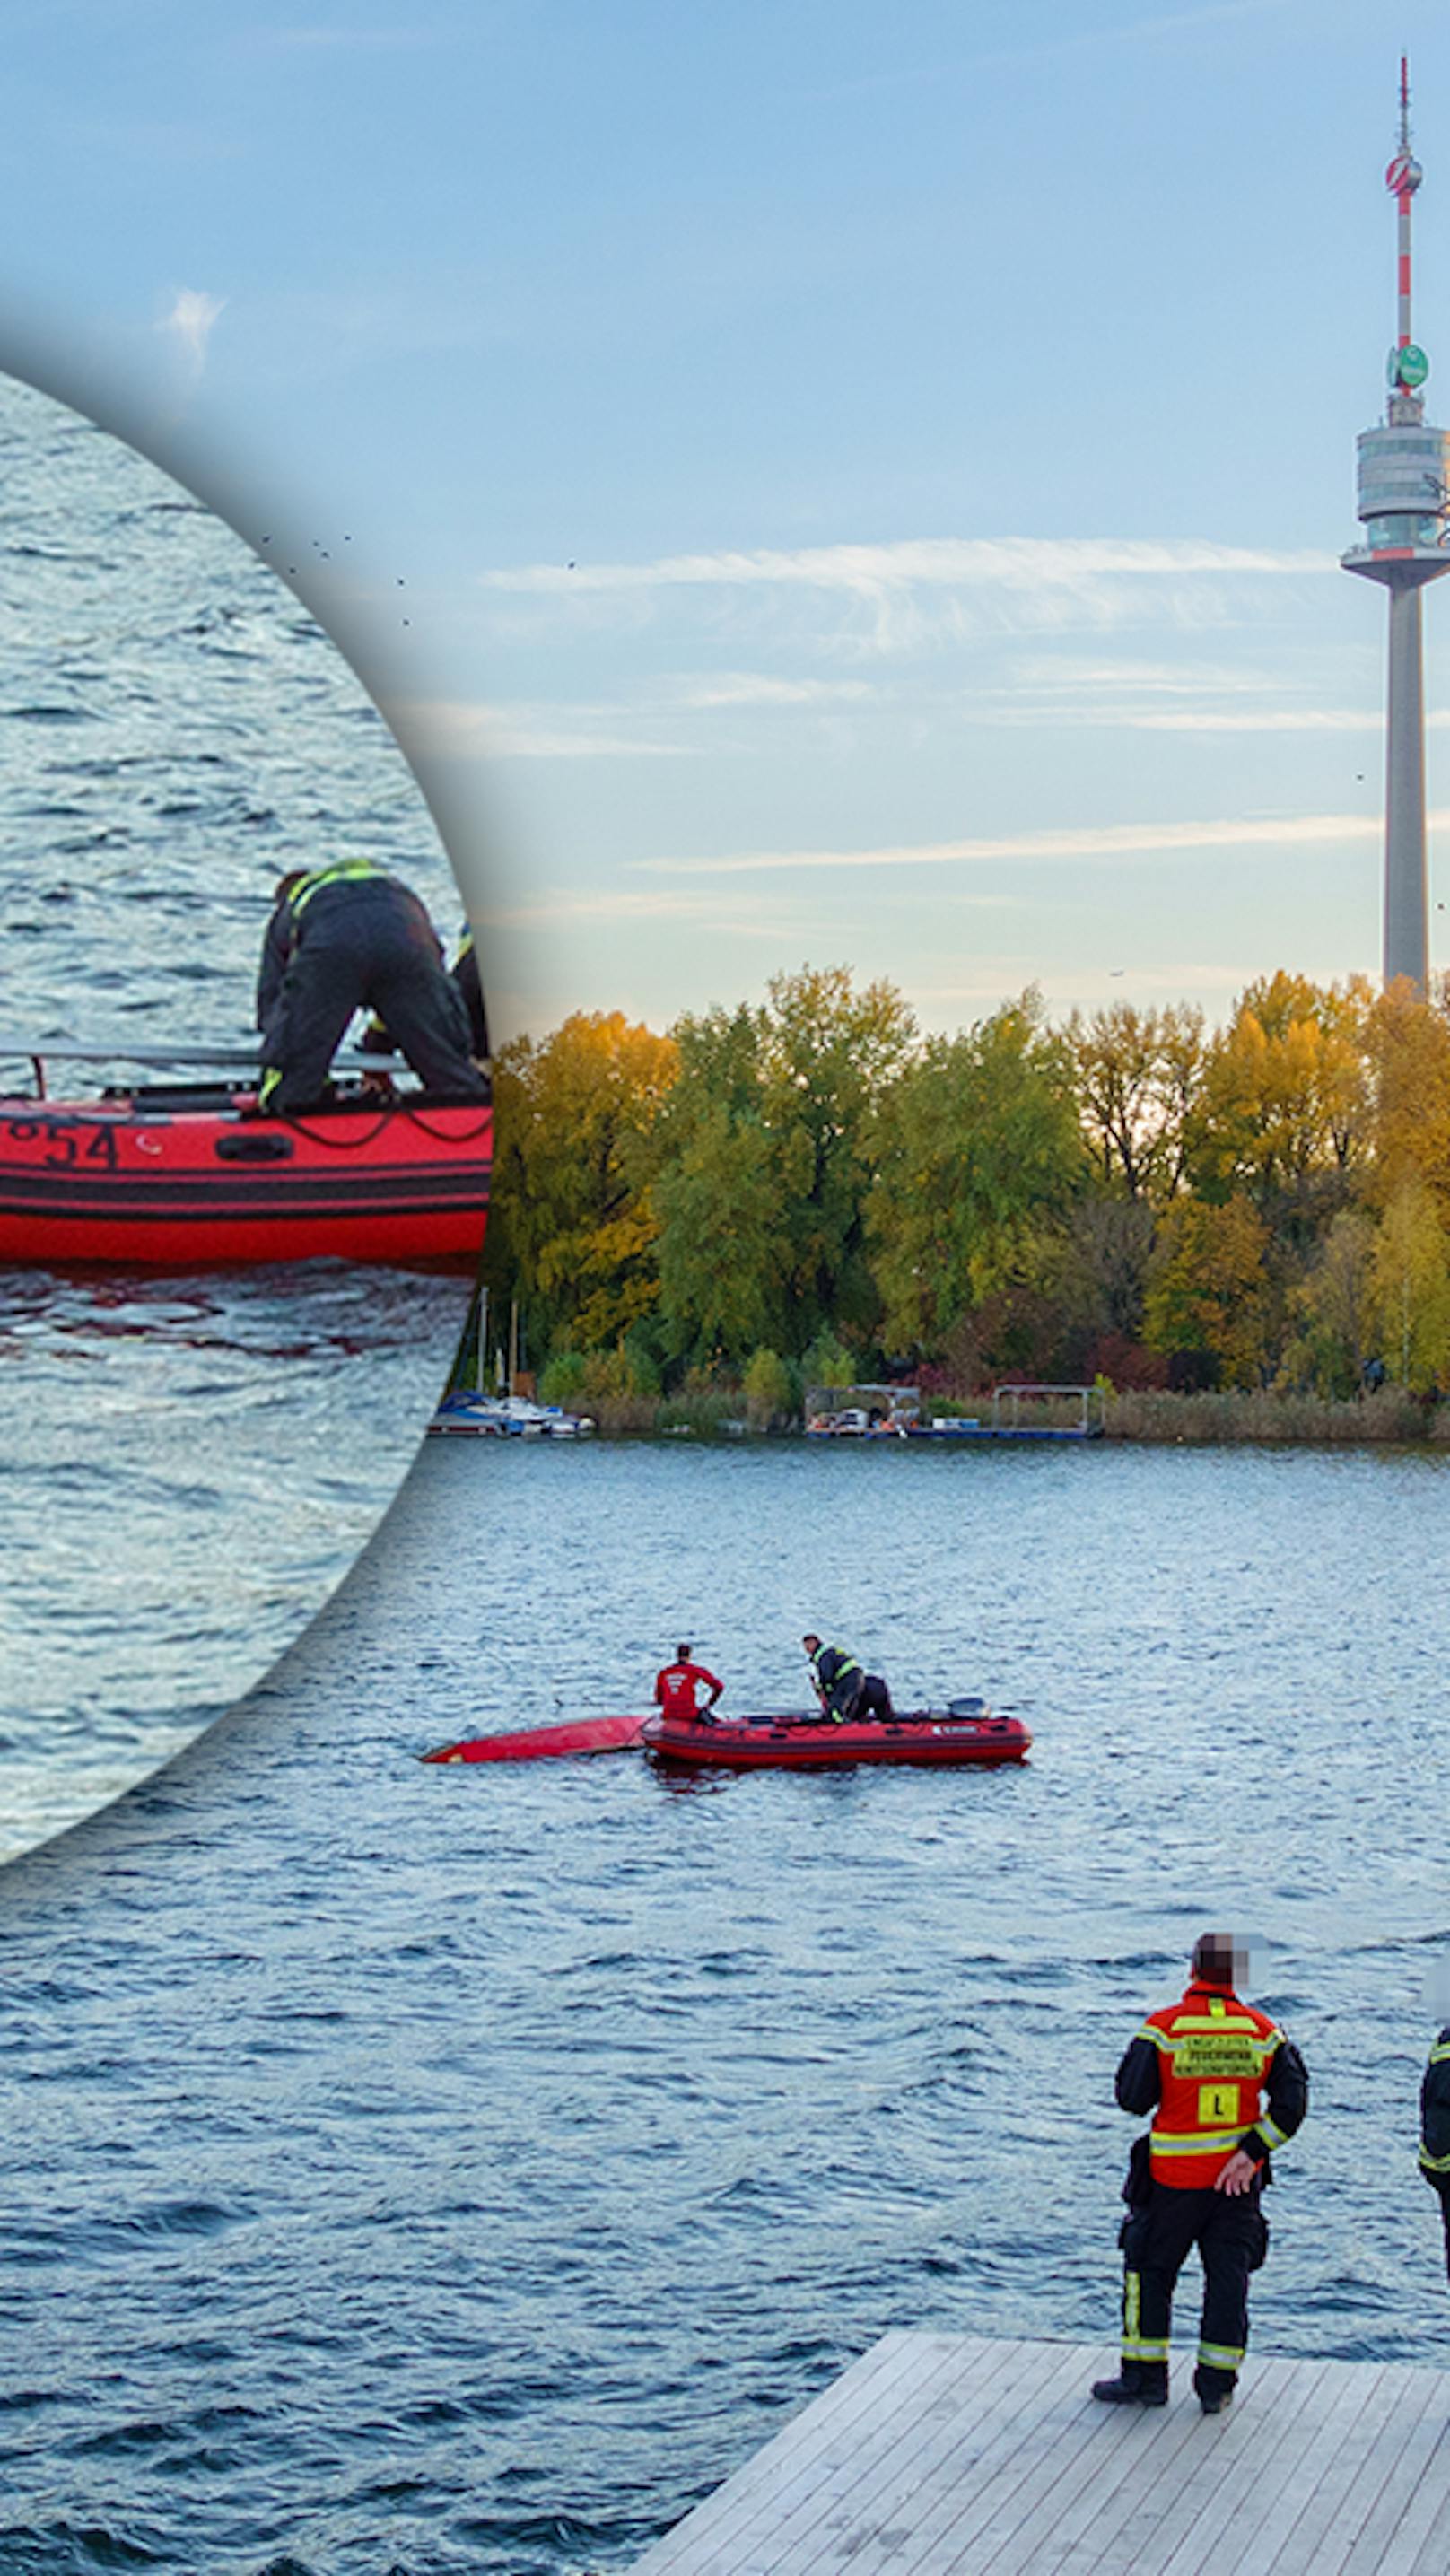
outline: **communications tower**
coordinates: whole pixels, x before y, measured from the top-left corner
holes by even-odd
[[[1385,178],[1398,206],[1398,336],[1388,360],[1389,392],[1384,423],[1358,437],[1358,511],[1364,538],[1341,558],[1344,568],[1381,583],[1389,592],[1383,973],[1386,985],[1406,976],[1423,996],[1429,984],[1421,589],[1450,569],[1450,434],[1425,423],[1422,390],[1430,365],[1411,332],[1411,207],[1423,174],[1410,149],[1408,66],[1401,57],[1399,138]]]

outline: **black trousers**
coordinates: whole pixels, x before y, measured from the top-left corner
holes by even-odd
[[[262,1063],[282,1076],[267,1094],[267,1106],[278,1111],[305,1108],[322,1094],[330,1065],[355,1010],[365,1006],[378,1016],[428,1090],[460,1096],[486,1096],[486,1086],[471,1058],[468,1010],[457,984],[443,969],[424,915],[401,888],[384,881],[324,888],[309,903],[265,1034]]]
[[[1203,2264],[1204,2289],[1196,2379],[1206,2394],[1232,2387],[1248,2341],[1248,2278],[1265,2260],[1269,2233],[1256,2190],[1238,2197],[1208,2189],[1175,2189],[1153,2181],[1149,2200],[1131,2211],[1120,2232],[1124,2256],[1123,2363],[1166,2370],[1169,2354],[1172,2300],[1180,2269],[1196,2244]]]
[[[829,1703],[831,1716],[842,1723],[871,1719],[888,1722],[895,1715],[888,1688],[882,1677],[863,1673],[858,1669],[830,1688]]]

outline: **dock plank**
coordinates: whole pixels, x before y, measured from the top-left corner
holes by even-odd
[[[1110,2365],[1102,2346],[896,2330],[881,2340],[637,2562],[632,2576],[1412,2576],[1443,2576],[1450,2560],[1450,2375],[1409,2365],[1251,2358],[1234,2408],[1205,2420],[1184,2381],[1166,2410],[1102,2409],[1088,2395],[1089,2380]]]

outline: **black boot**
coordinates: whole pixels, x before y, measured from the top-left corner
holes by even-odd
[[[1161,2407],[1168,2403],[1168,2369],[1165,2362],[1149,2363],[1124,2361],[1117,2378],[1094,2381],[1090,2394],[1104,2404]]]
[[[1201,2365],[1194,2372],[1194,2388],[1199,2400],[1202,2412],[1206,2415],[1218,2415],[1230,2406],[1235,2392],[1236,2380],[1232,2374]]]

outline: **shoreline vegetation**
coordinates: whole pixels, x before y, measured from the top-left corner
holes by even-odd
[[[1102,1437],[1109,1441],[1164,1445],[1450,1445],[1450,1408],[1387,1388],[1370,1397],[1342,1399],[1259,1390],[1216,1390],[1184,1394],[1149,1389],[1118,1392],[1103,1388]],[[804,1438],[806,1424],[801,1416],[764,1415],[737,1387],[698,1388],[664,1396],[589,1391],[587,1387],[568,1396],[569,1408],[588,1414],[605,1437]],[[930,1408],[934,1414],[990,1412],[990,1398],[976,1404],[941,1402]],[[546,1383],[541,1391],[549,1401],[563,1401]],[[879,1446],[879,1436],[854,1445]]]
[[[808,1387],[917,1386],[922,1418],[989,1412],[992,1388],[1027,1382],[1097,1388],[1108,1439],[1177,1442],[1439,1443],[1450,1431],[1450,1129],[1450,995],[1276,974],[1248,986],[1219,1028],[1192,1007],[1114,1005],[1053,1024],[1032,988],[955,1036],[924,1036],[894,986],[808,966],[770,979],[764,1002],[683,1015],[663,1034],[614,1013],[575,1014],[544,1040],[512,1040],[495,1060],[496,1166],[483,1281],[510,1348],[487,1353],[487,1370],[624,1435],[801,1430]]]

